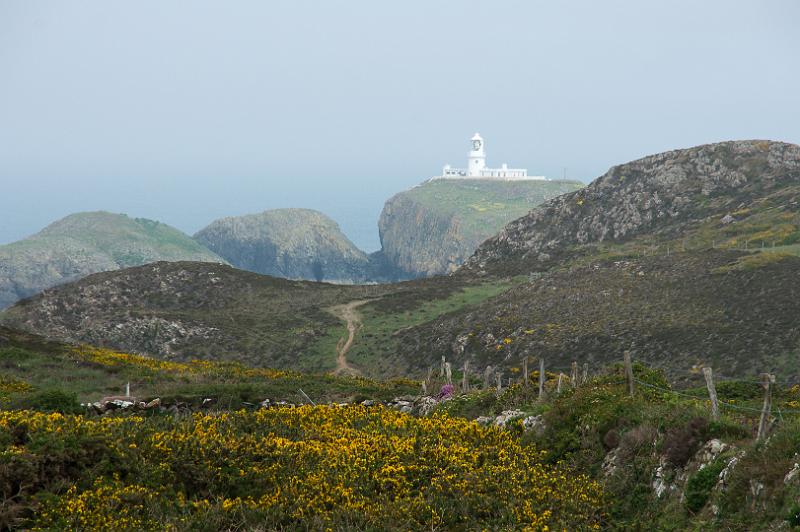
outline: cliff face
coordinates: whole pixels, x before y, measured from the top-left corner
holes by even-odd
[[[320,212],[304,209],[276,209],[257,214],[224,218],[213,222],[195,235],[196,241],[207,247],[238,268],[258,273],[291,279],[302,279],[340,283],[357,283],[366,281],[369,262],[367,255],[354,246],[341,231],[335,222]]]
[[[174,261],[181,260],[224,262],[221,258],[199,245],[188,236],[170,226],[151,220],[130,218],[124,215],[104,212],[76,213],[55,222],[32,237],[0,247],[0,308],[6,307],[18,300],[32,295],[46,288],[78,279],[97,272],[115,270],[162,260]]]
[[[584,185],[571,181],[535,181],[453,180],[432,180],[396,195],[386,202],[379,220],[379,229],[382,246],[382,257],[393,270],[396,278],[413,278],[453,272],[487,238],[497,233],[505,224],[525,214],[544,201],[562,194],[580,189]]]

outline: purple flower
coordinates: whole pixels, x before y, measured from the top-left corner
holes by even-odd
[[[455,389],[454,385],[450,384],[446,384],[442,386],[442,387],[438,395],[437,394],[437,399],[442,399],[452,397],[454,393]]]

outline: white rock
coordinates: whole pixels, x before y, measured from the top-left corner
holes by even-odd
[[[517,410],[505,410],[499,415],[495,418],[494,423],[496,426],[505,427],[510,420],[524,416],[524,412]]]
[[[784,484],[787,485],[791,483],[797,479],[800,474],[800,464],[795,463],[792,469],[785,475],[784,480]]]
[[[537,415],[535,416],[529,416],[523,419],[523,425],[525,432],[533,431],[537,434],[540,434],[544,431],[545,427],[542,415]]]
[[[114,405],[112,406],[119,409],[126,409],[131,407],[135,404],[131,401],[128,401],[117,399],[110,401],[105,405],[108,406]]]
[[[426,416],[430,414],[436,407],[439,403],[436,399],[432,397],[424,396],[419,399],[417,403],[418,410],[420,416]]]

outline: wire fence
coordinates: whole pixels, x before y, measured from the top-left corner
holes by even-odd
[[[711,400],[706,396],[693,395],[673,390],[652,385],[638,379],[633,380],[637,384],[663,393],[694,400],[707,401]],[[741,405],[737,405],[729,402],[717,399],[718,405],[735,410],[760,413],[762,412],[762,408],[754,408]],[[781,414],[800,414],[800,409],[780,409]]]

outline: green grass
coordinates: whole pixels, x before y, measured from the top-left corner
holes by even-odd
[[[359,307],[363,325],[356,336],[353,346],[347,355],[348,361],[368,374],[387,375],[398,375],[404,373],[394,366],[397,362],[393,355],[398,341],[395,333],[404,329],[435,320],[452,312],[468,309],[523,282],[524,276],[508,280],[496,280],[474,285],[469,285],[442,298],[420,301],[414,307],[397,309],[391,308],[386,301],[379,301]],[[347,332],[343,326],[330,332],[324,339],[326,346],[335,346],[336,340]]]
[[[306,402],[299,392],[301,388],[316,401],[323,402],[363,397],[387,399],[417,390],[417,385],[406,380],[381,382],[362,378],[337,377],[321,373],[319,369],[312,373],[280,372],[273,379],[266,374],[248,374],[246,366],[226,364],[209,366],[209,370],[189,373],[141,366],[135,357],[130,361],[124,358],[117,364],[111,365],[78,356],[72,347],[60,344],[43,342],[38,337],[0,327],[0,335],[6,339],[0,348],[0,401],[22,400],[25,393],[3,393],[3,382],[22,382],[32,387],[31,393],[55,390],[74,395],[81,401],[96,401],[105,396],[123,394],[127,383],[131,384],[132,393],[141,398],[161,397],[166,400],[180,400],[198,404],[207,396],[236,408],[242,401],[257,402],[266,398],[296,402]]]
[[[459,219],[461,232],[468,239],[475,235],[493,235],[509,222],[526,214],[537,205],[553,197],[582,188],[585,184],[575,181],[515,181],[479,180],[454,180],[448,179],[429,181],[402,193],[414,201],[431,210],[447,215],[455,216]]]

